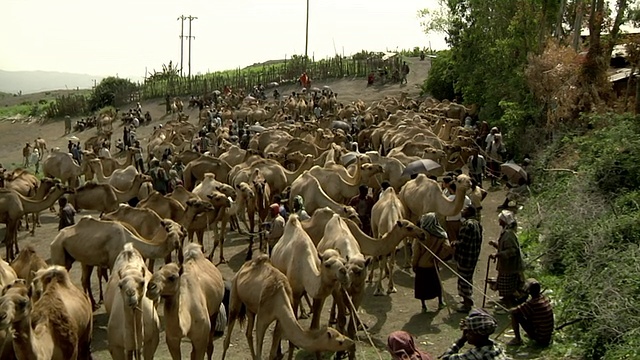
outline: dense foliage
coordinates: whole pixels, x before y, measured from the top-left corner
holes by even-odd
[[[536,177],[538,194],[531,200],[528,210],[520,216],[528,219],[529,226],[522,239],[525,250],[532,259],[541,256],[533,270],[557,291],[556,315],[558,324],[577,321],[557,334],[557,339],[561,339],[552,350],[558,356],[576,343],[581,354],[586,359],[609,359],[636,358],[640,355],[640,309],[637,302],[640,297],[640,262],[640,169],[636,159],[640,156],[640,126],[637,118],[630,115],[608,115],[590,116],[584,120],[599,128],[579,136],[566,136],[547,149],[539,164],[540,168],[557,168],[558,157],[564,160],[563,166],[576,171],[554,171],[542,172]]]
[[[436,52],[429,72],[429,76],[425,81],[422,87],[422,93],[423,95],[427,93],[439,100],[449,99],[453,99],[460,96],[460,93],[456,93],[455,86],[455,81],[458,77],[455,73],[455,64],[452,59],[452,53],[448,50]]]
[[[128,102],[130,95],[137,90],[137,85],[127,79],[114,77],[107,77],[100,82],[94,89],[89,99],[89,111],[96,111],[107,106],[119,106],[124,103]]]

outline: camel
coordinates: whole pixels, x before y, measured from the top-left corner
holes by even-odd
[[[365,154],[370,157],[372,163],[378,164],[382,166],[384,171],[382,175],[377,175],[381,178],[378,180],[382,181],[387,180],[393,188],[399,191],[400,189],[409,179],[408,177],[403,177],[402,174],[406,166],[398,160],[393,158],[389,158],[381,156],[375,151],[370,151]]]
[[[22,216],[28,213],[37,213],[53,206],[56,200],[69,191],[67,187],[57,184],[43,200],[32,200],[24,197],[18,193],[12,190],[0,189],[0,223],[4,223],[7,225],[5,235],[6,257],[8,261],[13,260],[15,256],[19,251],[17,236],[17,230],[19,222]]]
[[[257,214],[261,223],[266,221],[268,215],[271,196],[271,189],[269,184],[266,180],[259,168],[255,168],[251,174],[248,185],[250,186],[250,189],[255,196],[251,199],[247,199],[247,214],[249,218],[249,231],[253,233],[255,224],[255,215]]]
[[[38,186],[39,188],[40,182],[37,177],[25,169],[18,168],[9,173],[4,173],[5,188],[13,190],[26,197],[30,197],[35,196]]]
[[[462,174],[457,177],[455,181],[456,187],[455,199],[452,201],[443,195],[442,190],[437,182],[428,178],[423,174],[419,174],[415,179],[411,180],[404,185],[399,194],[399,197],[403,204],[408,219],[415,223],[418,221],[420,216],[429,212],[435,212],[443,216],[453,216],[459,213],[462,209],[464,205],[465,195],[467,191],[471,186],[471,179],[466,175]]]
[[[327,207],[316,209],[310,219],[300,221],[303,228],[312,240],[316,247],[324,235],[325,228],[328,221],[332,218],[335,213],[334,211]],[[358,216],[354,216],[349,219],[357,223],[357,224],[361,224],[360,220]]]
[[[396,224],[405,217],[404,208],[394,189],[390,187],[383,192],[381,198],[373,205],[371,223],[373,238],[380,238],[393,231]],[[377,259],[380,270],[380,274],[374,294],[375,297],[383,294],[382,284],[383,272],[389,276],[389,280],[387,294],[398,292],[393,283],[393,271],[395,263],[395,258],[396,250],[390,252],[389,262],[386,255]],[[408,249],[409,245],[406,240],[404,245],[405,253],[405,260],[408,259]],[[374,277],[375,265],[371,270],[369,277],[370,282]]]
[[[130,165],[123,169],[117,169],[109,176],[105,176],[101,160],[97,159],[87,161],[88,165],[91,169],[98,184],[109,184],[119,191],[125,191],[129,189],[138,172],[134,165]],[[86,180],[92,180],[91,178]]]
[[[147,285],[151,278],[151,274],[145,265],[142,255],[137,251],[132,243],[127,243],[121,246],[122,251],[118,255],[113,264],[112,275],[107,285],[105,301],[105,309],[109,318],[107,328],[107,336],[109,347],[109,351],[113,359],[118,360],[130,359],[134,358],[139,359],[152,360],[159,343],[160,321],[153,302],[145,296]]]
[[[73,205],[75,209],[83,209],[99,211],[102,213],[115,211],[120,203],[126,202],[137,196],[143,183],[151,182],[151,178],[143,174],[137,174],[134,178],[128,190],[124,191],[117,190],[111,184],[100,184],[92,182],[88,182],[75,190],[75,193],[69,196],[69,203]]]
[[[255,169],[259,169],[263,176],[266,180],[270,187],[272,194],[280,194],[285,188],[293,183],[302,173],[310,168],[313,161],[313,156],[307,156],[306,159],[300,167],[294,172],[287,171],[282,165],[272,160],[261,160],[254,163],[249,167],[238,171],[232,179],[230,177],[230,183],[234,186],[242,182],[249,183],[252,173]]]
[[[156,191],[154,191],[145,199],[139,202],[136,206],[137,208],[150,209],[154,211],[162,218],[167,218],[177,222],[182,221],[185,211],[185,207],[177,200],[173,198],[165,196]]]
[[[215,178],[225,182],[228,178],[228,175],[231,168],[229,164],[222,160],[204,155],[188,163],[183,171],[184,187],[188,190],[193,190],[196,180],[203,180],[205,173],[211,173],[215,174]]]
[[[246,159],[248,152],[242,149],[235,145],[232,145],[229,149],[219,156],[219,160],[225,161],[232,167],[242,163]]]
[[[248,314],[250,321],[246,332],[249,346],[253,359],[261,359],[264,336],[269,325],[274,321],[278,322],[273,337],[273,344],[279,344],[281,334],[293,344],[308,351],[316,352],[325,351],[344,351],[353,345],[353,341],[332,328],[324,327],[317,330],[304,330],[296,318],[293,308],[293,293],[287,277],[270,263],[267,255],[263,254],[251,261],[244,264],[235,275],[232,284],[229,307],[228,331],[224,343],[222,358],[224,360],[229,346],[232,332],[236,319],[242,321]],[[252,329],[254,322],[256,323],[256,352],[253,345]],[[270,358],[275,358],[276,346],[272,346]]]
[[[42,169],[44,176],[60,179],[65,184],[72,188],[76,188],[78,185],[78,177],[84,174],[87,167],[78,165],[69,153],[63,152],[54,152],[49,154],[42,164]]]
[[[51,243],[51,260],[53,264],[64,266],[69,270],[75,261],[82,263],[83,268],[82,277],[83,289],[88,294],[94,309],[96,303],[91,291],[90,278],[94,266],[113,268],[115,260],[125,243],[132,242],[136,248],[146,258],[151,259],[164,258],[174,250],[179,249],[185,236],[183,227],[169,219],[163,220],[161,224],[167,233],[166,237],[162,242],[154,243],[141,237],[138,233],[118,222],[98,220],[90,217],[84,217],[74,225],[61,230]]]
[[[345,218],[350,218],[358,215],[353,207],[341,205],[329,197],[324,191],[320,185],[319,181],[306,170],[300,177],[293,182],[291,186],[289,206],[293,209],[293,200],[297,195],[301,195],[304,199],[306,212],[307,211],[311,216],[316,209],[324,207],[328,207],[336,213]]]
[[[97,157],[94,153],[85,153],[83,161],[99,159],[103,169],[103,173],[105,177],[111,176],[115,170],[121,169],[125,169],[129,166],[133,165],[133,158],[134,152],[131,148],[126,151],[126,158],[124,163],[119,163],[116,159],[112,158]]]
[[[0,299],[0,330],[6,331],[10,329],[14,332],[13,341],[13,347],[16,359],[50,359],[54,360],[83,359],[90,359],[90,346],[93,324],[91,306],[85,295],[73,285],[66,270],[58,266],[52,266],[45,269],[39,270],[36,276],[44,289],[38,301],[30,300],[30,288],[23,280],[19,280],[5,288]]]
[[[318,251],[325,251],[330,249],[337,250],[347,261],[346,265],[350,282],[349,286],[342,289],[338,288],[334,288],[333,293],[333,298],[338,310],[337,322],[339,331],[344,332],[346,324],[346,312],[348,301],[345,296],[351,297],[353,306],[349,323],[347,330],[347,336],[355,338],[356,333],[355,314],[362,302],[364,294],[365,283],[367,272],[367,268],[371,262],[371,257],[366,258],[361,251],[359,244],[345,223],[336,213],[326,225],[325,234],[317,247]],[[355,359],[355,345],[349,349],[349,359]]]
[[[222,193],[229,197],[235,198],[236,192],[233,187],[229,185],[216,180],[215,174],[211,173],[205,173],[204,177],[200,183],[192,191],[192,193],[202,199],[206,200],[208,195],[210,195],[214,192],[217,191]]]
[[[13,268],[6,262],[0,259],[0,294],[2,290],[13,283],[18,279],[17,275]],[[10,332],[6,330],[0,330],[0,359],[4,360],[8,360],[15,359],[15,355],[14,353],[12,344],[8,335]]]
[[[163,218],[159,216],[156,212],[148,208],[134,208],[124,204],[120,204],[119,208],[115,211],[102,216],[101,220],[117,221],[128,224],[134,228],[137,233],[141,235],[143,239],[149,239],[153,243],[161,242],[167,235],[165,229],[162,225]],[[210,211],[214,210],[214,206],[209,202],[197,199],[190,199],[186,201],[184,214],[179,222],[188,234],[194,231],[190,228],[199,221],[197,221],[197,215],[206,211]],[[149,259],[149,269],[154,270],[154,259]],[[182,251],[178,252],[178,261],[182,263]],[[165,259],[165,264],[171,261],[170,253]]]
[[[180,342],[182,338],[188,337],[192,345],[191,359],[203,359],[206,351],[209,360],[214,351],[213,338],[217,313],[219,312],[224,293],[224,283],[220,271],[209,261],[204,257],[200,245],[191,243],[185,246],[184,253],[184,261],[182,267],[172,263],[165,265],[152,276],[148,286],[146,296],[153,301],[158,301],[161,296],[164,300],[164,316],[166,324],[166,342],[173,360],[181,360]]]
[[[331,168],[322,168],[318,166],[314,166],[309,170],[309,174],[316,178],[320,184],[324,184],[322,188],[328,196],[339,203],[345,203],[350,199],[359,194],[359,186],[362,184],[368,184],[371,179],[375,180],[375,175],[383,172],[382,166],[377,164],[361,164],[358,168],[354,182],[347,181],[339,175],[340,174]],[[336,165],[341,167],[341,165]]]
[[[31,245],[27,245],[20,253],[15,260],[11,262],[11,266],[18,278],[25,280],[27,284],[31,284],[37,271],[48,267],[47,263],[36,253],[35,248]]]
[[[272,249],[271,260],[274,266],[286,275],[292,288],[294,313],[297,313],[301,298],[305,293],[313,298],[312,315],[311,329],[317,329],[319,325],[319,317],[326,298],[339,286],[348,286],[350,282],[345,264],[346,260],[335,250],[329,250],[319,253],[310,238],[302,228],[297,215],[291,214],[285,226],[284,234]]]

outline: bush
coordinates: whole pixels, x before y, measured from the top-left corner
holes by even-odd
[[[94,89],[89,99],[89,111],[97,111],[102,108],[108,106],[119,106],[129,101],[131,94],[137,90],[137,85],[127,79],[112,77],[107,77],[100,82]]]
[[[635,117],[627,115],[594,116],[582,119],[600,128],[584,135],[560,140],[548,148],[553,154],[540,157],[543,168],[559,154],[571,154],[577,151],[574,170],[579,172],[545,172],[536,174],[536,180],[542,190],[533,197],[521,218],[529,219],[522,241],[523,248],[530,258],[542,257],[533,266],[537,276],[556,279],[544,285],[553,289],[556,302],[556,325],[578,320],[575,324],[567,327],[558,336],[579,347],[580,355],[586,359],[609,359],[636,358],[640,350],[639,334],[640,324],[640,308],[636,305],[640,295],[640,199],[637,158],[640,154],[640,128]]]
[[[461,95],[455,91],[455,82],[457,78],[451,52],[447,50],[436,52],[436,57],[431,60],[431,68],[428,77],[424,82],[421,90],[422,95],[428,94],[441,101],[445,99],[453,100],[455,97]]]

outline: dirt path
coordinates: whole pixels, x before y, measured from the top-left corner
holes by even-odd
[[[412,333],[417,337],[420,347],[438,357],[460,334],[458,324],[463,315],[452,310],[457,301],[457,288],[455,276],[448,269],[443,269],[441,274],[444,282],[445,298],[450,307],[436,312],[436,300],[428,303],[430,311],[422,315],[419,301],[413,298],[413,275],[405,271],[395,271],[395,277],[398,293],[389,296],[373,297],[373,286],[368,285],[360,314],[361,319],[368,325],[370,334],[383,359],[391,359],[385,349],[387,335],[394,330],[403,329]],[[66,139],[63,135],[63,123],[57,122],[43,125],[20,123],[0,122],[0,162],[9,168],[12,163],[16,166],[21,163],[21,150],[26,142],[32,142],[38,135],[47,140],[49,148],[57,146],[66,150]],[[395,96],[406,90],[412,98],[419,94],[419,88],[429,69],[429,62],[410,59],[411,72],[408,85],[391,85],[367,88],[364,79],[350,80],[345,79],[329,83],[333,90],[339,93],[339,99],[344,102],[360,98],[368,102],[388,96]],[[483,204],[484,243],[480,260],[473,281],[478,287],[483,288],[487,256],[491,253],[487,241],[497,239],[499,232],[496,208],[505,197],[502,191],[490,192]],[[19,235],[20,246],[33,245],[42,257],[49,259],[49,244],[57,233],[57,217],[45,211],[42,216],[42,227],[37,228],[35,238],[22,231]],[[230,279],[243,263],[247,242],[244,238],[232,232],[224,246],[229,263],[218,266],[225,278]],[[106,337],[107,318],[103,308],[95,313],[94,335],[92,344],[94,359],[109,359]],[[232,337],[232,344],[227,359],[250,359],[244,332],[236,328]],[[142,104],[144,111],[149,110],[155,120],[152,125],[166,122],[162,100],[147,101]],[[375,350],[369,345],[364,333],[359,332],[357,359],[376,359]],[[162,360],[170,359],[164,339],[164,331],[161,335],[161,343],[154,358]],[[145,139],[151,132],[153,126],[144,126],[137,131],[144,147],[146,143]],[[80,285],[80,269],[77,263],[70,273],[76,284]],[[215,341],[214,359],[220,358],[223,340],[219,339]],[[83,141],[95,134],[95,130],[76,134]],[[188,356],[190,345],[184,340],[182,348],[184,359]],[[477,291],[473,291],[477,306],[481,305],[483,296]],[[295,359],[307,359],[312,357],[299,350]],[[502,329],[508,321],[505,316],[497,316]],[[205,235],[205,247],[210,248],[212,244],[211,236]],[[189,110],[192,122],[197,121],[197,111]],[[114,135],[119,136],[123,128],[116,125]],[[328,304],[324,310],[323,322],[327,322]],[[515,358],[532,358],[530,353]],[[93,278],[94,292],[97,294],[97,283]],[[84,212],[80,215],[99,215],[91,212]],[[4,229],[0,229],[0,237],[4,237]],[[270,344],[269,334],[264,344]],[[402,264],[404,260],[401,255],[398,263]]]

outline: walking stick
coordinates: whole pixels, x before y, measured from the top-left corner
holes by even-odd
[[[486,304],[487,292],[488,283],[490,266],[492,261],[492,259],[488,259],[487,264],[485,279],[484,289],[483,294],[483,299],[482,308],[484,308]]]

